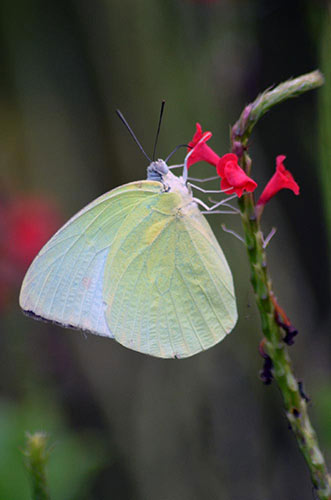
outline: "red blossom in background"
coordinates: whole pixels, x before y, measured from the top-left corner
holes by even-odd
[[[195,162],[204,161],[212,165],[216,166],[220,157],[205,143],[212,137],[212,132],[202,132],[202,128],[200,124],[196,122],[196,131],[191,142],[187,145],[189,146],[188,151],[187,166],[188,170]]]
[[[28,267],[41,248],[60,226],[61,220],[58,209],[50,201],[40,198],[35,198],[31,196],[19,196],[10,198],[0,202],[0,313],[9,302],[13,294],[19,285]]]
[[[219,159],[216,169],[218,174],[221,178],[221,189],[225,191],[229,194],[236,193],[240,198],[245,190],[247,192],[252,192],[257,188],[257,183],[246,174],[243,170],[238,164],[238,157],[232,153],[228,153]]]
[[[283,154],[276,157],[276,171],[271,178],[265,187],[257,203],[257,207],[260,207],[260,209],[279,191],[284,188],[292,190],[298,196],[300,188],[294,179],[291,173],[284,167],[283,163],[286,158]]]

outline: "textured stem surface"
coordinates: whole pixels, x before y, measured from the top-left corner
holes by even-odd
[[[37,432],[31,435],[27,433],[26,446],[24,451],[26,467],[29,472],[32,488],[32,496],[33,500],[50,500],[50,499],[46,477],[46,464],[49,454],[47,450],[47,437],[45,433]]]
[[[251,273],[251,280],[255,295],[257,306],[260,313],[263,334],[265,338],[264,349],[267,355],[271,358],[274,377],[282,393],[286,414],[299,446],[309,468],[313,485],[320,500],[331,500],[331,482],[322,452],[319,447],[316,435],[309,418],[307,408],[307,399],[294,375],[287,347],[284,341],[284,332],[277,321],[274,296],[270,277],[268,273],[266,254],[263,245],[263,238],[258,217],[256,216],[254,198],[252,194],[247,194],[238,200],[243,226]],[[247,152],[248,141],[253,128],[259,119],[273,106],[285,100],[322,85],[324,80],[322,75],[318,70],[308,74],[283,83],[274,88],[259,95],[255,101],[246,107],[231,131],[232,151],[238,155],[241,167],[249,174],[251,168],[251,160]]]

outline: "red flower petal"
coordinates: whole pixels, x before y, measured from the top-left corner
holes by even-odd
[[[240,198],[244,191],[249,192],[253,192],[257,186],[256,182],[248,176],[238,164],[238,157],[232,153],[228,153],[219,159],[216,169],[218,174],[221,178],[221,189],[224,190],[229,194],[236,193]]]
[[[216,166],[219,159],[220,158],[206,143],[212,136],[211,132],[207,132],[203,133],[200,123],[196,123],[196,131],[191,142],[190,140],[189,145],[188,151],[187,160],[186,164],[188,169],[195,163],[200,161],[204,161],[213,165]]]
[[[298,195],[300,190],[299,186],[294,179],[291,173],[284,167],[283,162],[287,157],[283,155],[279,155],[276,159],[276,170],[275,172],[265,187],[257,203],[257,206],[265,205],[270,199],[282,189],[288,189],[293,190],[294,194]]]
[[[201,123],[196,123],[196,131],[193,137],[191,143],[190,141],[188,145],[192,148],[195,147],[203,135],[202,128],[200,124]]]

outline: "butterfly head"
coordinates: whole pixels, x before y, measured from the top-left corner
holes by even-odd
[[[163,178],[169,171],[169,169],[167,165],[164,160],[160,159],[151,162],[147,169],[147,180],[156,181],[162,182]]]

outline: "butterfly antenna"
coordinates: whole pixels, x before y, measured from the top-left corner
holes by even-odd
[[[186,144],[181,144],[175,147],[175,148],[168,156],[164,161],[167,163],[170,158],[177,152],[177,150],[183,147],[186,147],[192,149],[192,147]]]
[[[126,120],[123,115],[119,109],[117,109],[116,112],[118,116],[121,120],[127,129],[131,136],[134,140],[143,154],[150,163],[152,162],[152,161],[146,153],[143,148],[133,131]]]
[[[160,128],[161,126],[164,109],[165,104],[165,100],[163,100],[161,104],[160,114],[159,119],[158,126],[155,139],[153,151],[153,161],[155,161],[156,149],[159,136]]]

